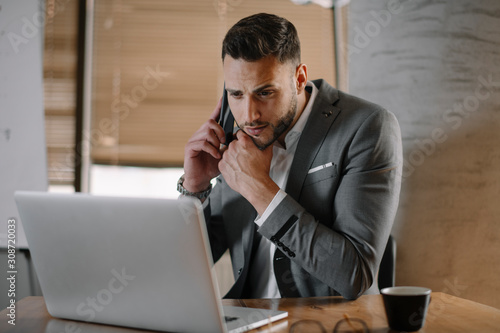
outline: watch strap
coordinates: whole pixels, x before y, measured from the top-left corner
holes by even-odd
[[[183,183],[185,179],[185,175],[182,175],[179,179],[177,183],[177,191],[181,193],[182,195],[195,197],[201,200],[207,198],[211,192],[212,188],[212,184],[210,184],[208,188],[206,190],[199,192],[191,192],[186,189],[183,187]]]

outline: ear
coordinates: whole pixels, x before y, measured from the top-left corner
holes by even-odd
[[[300,64],[296,67],[295,76],[296,86],[297,90],[297,94],[299,94],[303,93],[307,83],[307,68],[306,64]]]

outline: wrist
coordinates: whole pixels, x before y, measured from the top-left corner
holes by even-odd
[[[259,215],[262,216],[267,208],[274,198],[280,189],[278,185],[272,181],[263,184],[258,191],[252,191],[252,194],[249,194],[248,200],[256,210]]]
[[[212,184],[209,182],[206,186],[202,185],[194,186],[187,184],[186,186],[185,175],[182,175],[179,179],[177,183],[177,190],[183,195],[188,196],[192,196],[202,200],[206,199],[209,195],[212,189]]]
[[[182,186],[187,190],[194,193],[203,191],[207,189],[211,184],[211,178],[209,178],[203,173],[197,173],[189,172],[185,169],[185,173],[181,176],[182,180]]]

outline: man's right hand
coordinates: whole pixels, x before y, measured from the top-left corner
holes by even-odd
[[[222,152],[219,147],[225,143],[225,134],[222,127],[217,122],[220,112],[222,100],[221,98],[208,121],[203,124],[193,135],[188,141],[185,147],[184,164],[185,180],[182,186],[187,190],[194,193],[206,190],[210,185],[210,180],[219,175],[218,163],[222,157]]]

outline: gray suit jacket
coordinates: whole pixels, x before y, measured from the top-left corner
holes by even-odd
[[[229,187],[222,177],[218,178],[205,213],[213,257],[216,262],[226,250],[230,250],[235,282],[226,298],[245,298],[252,297],[247,278],[253,251],[260,237],[265,237],[276,243],[277,249],[274,259],[274,271],[282,297],[300,297],[340,295],[352,300],[365,293],[378,292],[376,278],[381,258],[391,230],[398,204],[401,180],[402,152],[399,124],[393,114],[376,105],[337,90],[321,79],[313,82],[319,89],[313,108],[299,141],[292,164],[286,188],[287,196],[259,229],[254,223],[257,213],[247,200]]]

